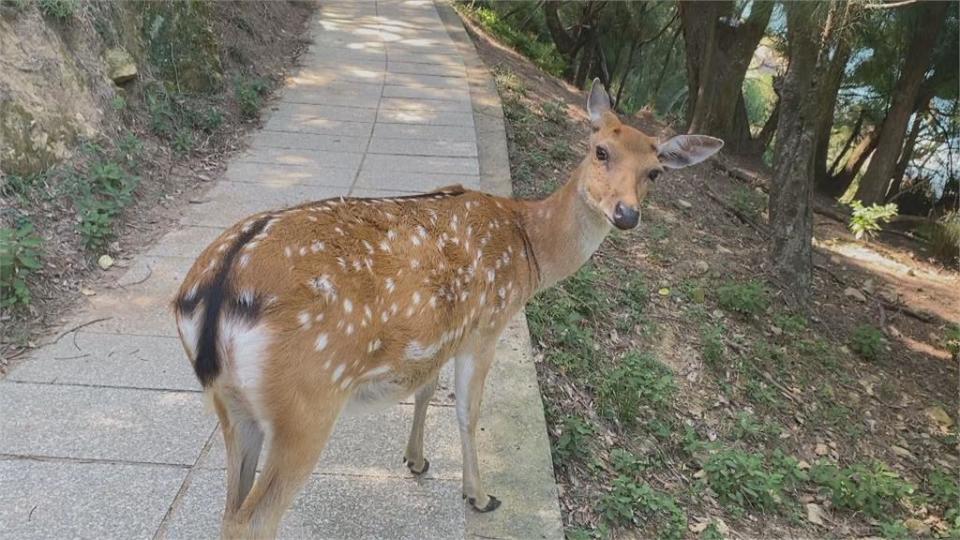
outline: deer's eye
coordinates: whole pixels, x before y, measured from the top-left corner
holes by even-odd
[[[608,152],[605,148],[601,146],[597,146],[595,151],[597,159],[600,161],[607,161],[609,157]]]
[[[659,178],[662,172],[662,171],[658,169],[653,169],[655,170],[651,170],[648,174],[648,177],[650,181],[654,181],[658,178]]]

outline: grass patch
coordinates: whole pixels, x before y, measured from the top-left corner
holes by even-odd
[[[722,505],[735,514],[739,514],[748,509],[763,511],[775,511],[781,508],[784,502],[783,493],[787,480],[799,476],[799,471],[786,470],[786,462],[778,463],[779,467],[771,465],[762,454],[750,453],[737,449],[723,449],[711,455],[704,464],[705,482],[717,495],[717,499]]]
[[[479,6],[473,7],[456,4],[456,6],[478,24],[496,37],[528,58],[541,69],[554,76],[561,76],[566,66],[567,62],[552,43],[541,41],[534,35],[519,31],[503,20],[498,12],[491,8]]]
[[[865,359],[871,361],[879,359],[885,348],[885,340],[882,332],[870,325],[860,325],[855,329],[850,338],[849,347],[855,352]]]
[[[758,315],[766,310],[769,304],[769,294],[763,284],[757,281],[751,281],[744,283],[727,282],[717,289],[717,300],[720,307],[727,311],[747,315]]]
[[[619,526],[638,525],[642,523],[656,531],[658,538],[675,540],[684,538],[687,526],[687,516],[672,496],[654,489],[646,483],[639,483],[627,476],[620,475],[613,481],[612,490],[599,501],[598,509],[608,523]]]
[[[29,305],[31,301],[31,294],[26,279],[30,274],[40,268],[40,248],[43,240],[35,233],[33,225],[28,221],[24,221],[15,227],[6,228],[0,228],[0,307],[9,307],[17,305]]]
[[[635,426],[639,420],[638,413],[645,408],[662,409],[670,404],[676,391],[676,384],[671,371],[646,353],[629,352],[617,366],[600,376],[597,386],[598,405],[603,415],[616,420],[627,426]]]
[[[912,494],[915,488],[879,461],[867,464],[860,463],[841,468],[831,463],[817,463],[810,470],[810,479],[829,497],[836,508],[853,512],[862,512],[877,519],[890,515],[901,499]]]
[[[737,186],[733,191],[731,195],[731,205],[737,210],[747,217],[756,222],[759,222],[762,215],[767,206],[767,199],[764,194],[746,186]]]

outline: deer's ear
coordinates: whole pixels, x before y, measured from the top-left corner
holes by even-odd
[[[724,144],[723,140],[705,135],[677,135],[666,141],[657,145],[658,159],[663,167],[674,169],[682,168],[702,162],[720,150]]]
[[[587,100],[587,110],[591,123],[595,129],[601,126],[604,113],[611,110],[611,104],[610,99],[599,78],[595,78],[592,83],[591,87]]]

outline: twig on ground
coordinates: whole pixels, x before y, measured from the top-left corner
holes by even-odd
[[[70,333],[94,324],[100,322],[112,319],[112,317],[104,317],[96,319],[77,325],[61,333],[51,342],[48,344],[55,344],[66,335]]]

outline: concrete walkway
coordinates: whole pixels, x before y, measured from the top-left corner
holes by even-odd
[[[181,226],[114,274],[118,286],[100,290],[65,328],[85,325],[38,351],[0,382],[0,538],[212,538],[218,535],[224,496],[223,449],[214,414],[205,410],[202,394],[182,351],[168,304],[195,256],[226,227],[254,212],[340,195],[372,196],[421,191],[453,183],[499,193],[510,192],[501,110],[489,77],[449,7],[409,1],[325,3],[309,27],[314,43],[272,109],[263,129],[253,134],[249,150],[232,160],[224,177],[202,199],[183,211]],[[466,510],[460,496],[460,450],[449,374],[443,379],[427,421],[426,450],[432,466],[425,479],[414,480],[400,461],[414,408],[406,402],[375,416],[342,420],[316,471],[282,523],[282,538],[561,538],[562,534],[543,416],[523,318],[514,322],[498,349],[498,363],[489,381],[479,436],[482,466],[489,490],[505,502],[499,511],[482,516]]]

